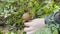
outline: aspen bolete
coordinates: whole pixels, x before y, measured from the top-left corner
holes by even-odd
[[[24,13],[22,17],[23,21],[28,21],[30,18],[30,14],[28,13]]]

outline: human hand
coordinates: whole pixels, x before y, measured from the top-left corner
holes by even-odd
[[[39,18],[35,19],[30,22],[24,23],[25,26],[29,26],[30,27],[25,27],[24,30],[26,33],[27,34],[32,34],[37,30],[43,28],[45,25],[44,18]]]

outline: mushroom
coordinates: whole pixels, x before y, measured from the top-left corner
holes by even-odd
[[[28,13],[24,13],[22,17],[23,21],[28,21],[30,18],[30,14]]]

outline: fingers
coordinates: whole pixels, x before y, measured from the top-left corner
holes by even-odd
[[[33,27],[28,27],[30,28],[26,27],[25,26],[24,31],[27,32],[35,30],[35,28]]]
[[[27,34],[34,34],[32,33],[39,29],[43,27],[44,27],[45,23],[44,24],[44,19],[35,19],[30,22],[23,23],[25,24],[23,25],[27,26],[29,27],[25,27],[24,30],[26,33]]]
[[[31,22],[27,22],[23,24],[26,26],[31,26]]]

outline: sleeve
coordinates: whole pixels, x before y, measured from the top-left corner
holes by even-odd
[[[50,25],[51,24],[60,24],[59,13],[60,12],[57,12],[53,14],[46,17],[45,19],[45,23]]]

